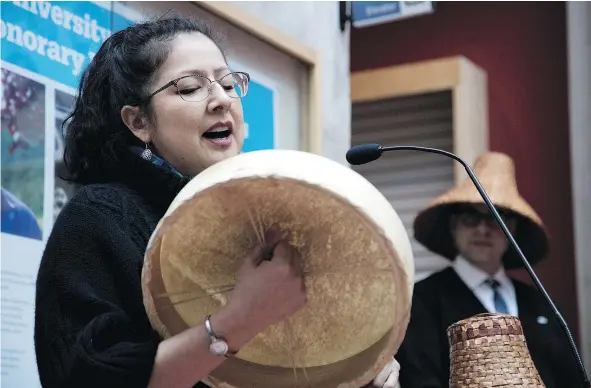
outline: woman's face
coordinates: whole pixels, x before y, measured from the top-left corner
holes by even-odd
[[[240,153],[244,138],[244,122],[241,99],[230,97],[219,83],[212,83],[210,95],[202,101],[190,102],[183,99],[174,85],[154,95],[151,100],[151,116],[142,116],[145,124],[139,124],[142,130],[132,130],[142,141],[150,143],[151,149],[185,175],[194,176],[206,168],[220,161]],[[159,70],[151,87],[150,94],[169,82],[185,75],[198,74],[206,77],[213,81],[218,80],[231,72],[219,48],[206,36],[196,33],[179,34],[171,43],[172,48],[168,57]],[[222,135],[211,132],[225,131]]]

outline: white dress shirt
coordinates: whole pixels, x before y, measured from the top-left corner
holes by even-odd
[[[498,291],[504,300],[507,306],[510,315],[518,316],[518,311],[515,291],[513,283],[507,275],[502,266],[497,273],[492,276],[477,267],[461,256],[458,256],[453,263],[453,268],[462,280],[472,291],[482,304],[489,312],[493,313],[497,312],[494,305],[494,293],[492,288],[484,282],[491,277],[498,281],[500,285]]]

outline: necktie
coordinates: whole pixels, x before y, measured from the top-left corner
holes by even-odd
[[[496,279],[490,278],[485,281],[493,290],[493,296],[494,306],[497,313],[509,314],[508,308],[506,303],[501,295],[498,290],[500,283]]]

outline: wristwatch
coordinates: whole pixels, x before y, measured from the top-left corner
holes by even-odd
[[[208,315],[205,320],[205,327],[208,334],[210,340],[210,344],[209,348],[211,353],[217,356],[222,356],[227,358],[236,354],[235,352],[230,352],[227,342],[223,339],[215,335],[212,328],[210,318],[212,316]]]

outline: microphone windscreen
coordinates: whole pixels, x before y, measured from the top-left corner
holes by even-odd
[[[353,147],[349,149],[346,155],[346,159],[350,164],[355,165],[359,165],[367,163],[375,160],[380,157],[382,152],[379,144],[362,144]]]

